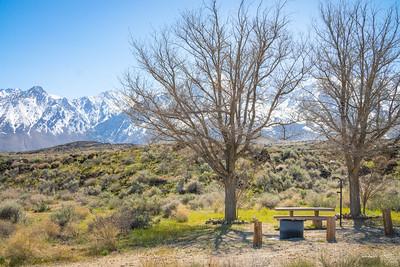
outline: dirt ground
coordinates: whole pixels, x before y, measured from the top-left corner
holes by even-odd
[[[113,266],[143,266],[147,267],[154,266],[283,266],[287,263],[296,259],[307,259],[317,262],[322,258],[332,261],[337,261],[348,256],[360,256],[364,257],[379,256],[389,261],[400,262],[400,237],[399,232],[394,238],[384,237],[382,229],[373,227],[364,227],[358,230],[349,225],[342,228],[338,228],[336,233],[337,243],[326,243],[326,230],[305,230],[305,239],[283,241],[279,239],[279,232],[268,225],[263,225],[263,245],[261,249],[252,249],[252,226],[250,225],[243,230],[223,229],[211,238],[209,235],[193,237],[192,240],[187,240],[167,246],[143,249],[136,249],[129,252],[112,254],[107,256],[90,259],[80,262],[64,264],[60,263],[47,266],[81,267],[86,266],[104,267]]]

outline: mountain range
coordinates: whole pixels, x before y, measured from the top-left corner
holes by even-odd
[[[133,124],[127,115],[119,109],[118,100],[118,92],[108,91],[95,96],[72,99],[50,95],[41,86],[34,86],[28,90],[12,89],[0,89],[0,151],[22,151],[39,149],[76,141],[94,141],[106,143],[125,143],[142,144],[149,140],[146,130]],[[288,139],[297,140],[311,139],[312,134],[304,124],[292,124],[285,129],[279,126],[263,131],[263,136],[274,139],[280,139],[284,129]],[[296,107],[291,98],[280,106],[282,111],[276,116],[283,116]]]
[[[38,149],[75,141],[95,141],[109,143],[143,143],[145,139],[145,130],[134,126],[128,117],[117,107],[118,93],[110,91],[105,92],[93,97],[84,97],[72,99],[50,95],[41,86],[35,86],[25,91],[18,89],[0,89],[0,151],[21,151]]]

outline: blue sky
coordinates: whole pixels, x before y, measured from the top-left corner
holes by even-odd
[[[130,33],[136,38],[145,39],[155,29],[173,23],[181,11],[201,6],[200,0],[69,0],[0,0],[0,88],[16,88],[27,89],[35,85],[39,85],[52,94],[69,97],[77,97],[97,94],[103,91],[116,89],[120,87],[118,78],[129,67],[134,65],[134,59],[131,54],[129,45]],[[286,11],[292,20],[291,29],[297,33],[301,31],[306,32],[311,23],[311,19],[318,17],[319,0],[289,0]],[[223,10],[233,10],[239,5],[240,0],[222,0],[218,3]]]

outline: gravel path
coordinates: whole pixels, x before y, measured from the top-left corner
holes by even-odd
[[[278,241],[279,233],[268,226],[264,225],[264,240],[262,249],[255,249],[251,248],[252,237],[250,229],[242,231],[232,230],[205,240],[196,239],[191,242],[180,243],[173,245],[147,249],[138,249],[124,253],[115,253],[108,256],[91,259],[81,262],[64,264],[58,263],[50,266],[80,267],[85,266],[105,267],[112,266],[143,266],[147,267],[158,266],[281,266],[295,259],[303,258],[318,261],[323,257],[331,261],[336,261],[348,256],[362,255],[363,257],[374,256],[380,256],[390,261],[400,262],[400,235],[393,238],[384,237],[381,229],[365,227],[358,231],[349,227],[337,230],[337,243],[329,243],[325,241],[326,230],[310,230],[305,232],[305,240]]]

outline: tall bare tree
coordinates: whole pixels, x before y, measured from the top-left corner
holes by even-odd
[[[399,91],[400,75],[400,33],[399,29],[400,23],[398,11],[395,7],[384,10],[376,10],[365,2],[351,3],[347,1],[339,1],[334,4],[330,2],[320,7],[321,22],[315,28],[316,36],[314,50],[314,67],[313,76],[316,82],[315,88],[303,102],[304,115],[314,128],[318,130],[328,139],[337,144],[343,154],[348,172],[351,214],[355,218],[359,216],[361,211],[360,202],[360,190],[359,179],[360,165],[363,159],[385,139],[390,131],[397,128],[400,122],[400,95]]]
[[[271,126],[275,110],[284,98],[300,84],[306,72],[305,58],[293,41],[287,30],[287,19],[282,13],[283,5],[266,8],[259,6],[254,16],[250,16],[249,7],[242,3],[235,14],[223,19],[215,0],[209,5],[204,6],[201,10],[183,13],[175,26],[155,34],[149,43],[133,41],[133,50],[142,71],[138,73],[127,72],[123,82],[126,104],[130,107],[127,111],[134,121],[158,135],[159,138],[179,142],[191,148],[207,162],[225,185],[225,220],[230,223],[238,217],[236,212],[238,177],[235,171],[237,160],[247,152],[253,140],[260,136],[261,129]]]

